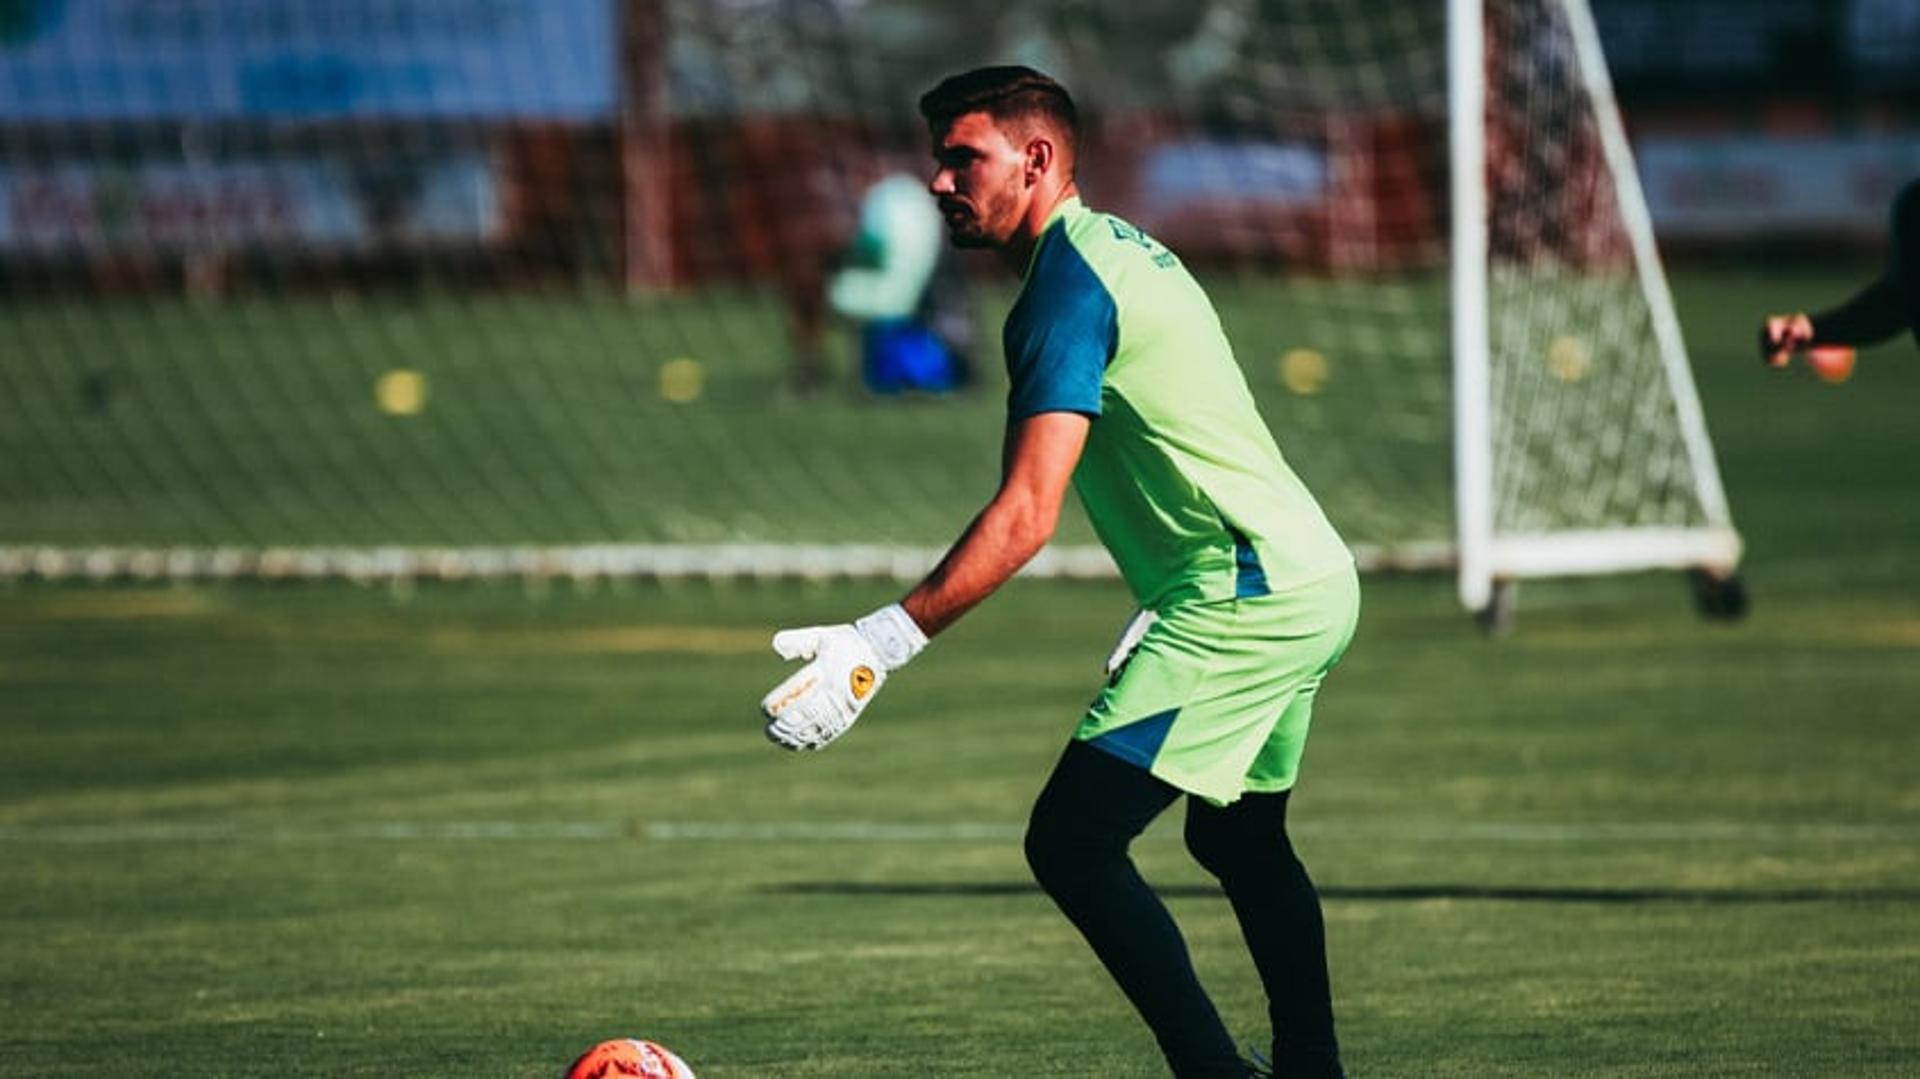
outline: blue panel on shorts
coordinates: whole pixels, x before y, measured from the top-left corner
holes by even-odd
[[[1267,595],[1270,591],[1264,570],[1248,538],[1238,530],[1229,525],[1228,530],[1235,542],[1235,559],[1237,568],[1235,598],[1247,598]]]
[[[1089,741],[1089,744],[1121,759],[1145,768],[1150,768],[1168,734],[1179,709],[1175,708],[1115,728]]]

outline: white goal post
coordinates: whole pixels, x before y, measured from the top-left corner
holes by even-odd
[[[1617,211],[1630,244],[1632,267],[1647,309],[1654,346],[1697,495],[1700,520],[1687,528],[1664,525],[1558,530],[1504,530],[1496,525],[1495,433],[1488,303],[1491,266],[1487,191],[1485,9],[1488,0],[1448,0],[1449,151],[1452,183],[1452,256],[1457,573],[1461,604],[1471,611],[1486,611],[1495,601],[1496,585],[1522,578],[1614,573],[1646,569],[1697,569],[1724,579],[1734,574],[1743,548],[1732,522],[1672,300],[1588,0],[1546,0],[1564,19],[1564,35],[1618,201]]]

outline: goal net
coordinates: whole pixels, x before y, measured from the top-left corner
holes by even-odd
[[[19,8],[0,22],[0,504],[0,576],[917,575],[993,491],[1003,411],[998,325],[1018,284],[988,261],[942,267],[943,292],[966,302],[947,335],[971,377],[961,388],[904,392],[873,377],[860,328],[832,308],[834,275],[860,259],[861,198],[880,177],[927,171],[915,97],[942,74],[981,62],[1031,63],[1072,87],[1088,119],[1081,182],[1090,203],[1125,215],[1177,250],[1207,285],[1281,447],[1369,567],[1457,569],[1470,606],[1513,577],[1689,565],[1729,572],[1739,555],[1630,160],[1583,0],[1248,0],[939,4],[913,0],[71,0]],[[1084,520],[1070,515],[1037,572],[1110,574]]]

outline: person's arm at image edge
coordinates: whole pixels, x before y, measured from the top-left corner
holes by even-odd
[[[1760,337],[1761,354],[1769,367],[1786,367],[1796,351],[1823,346],[1854,347],[1875,344],[1893,337],[1908,326],[1902,291],[1890,277],[1882,276],[1839,306],[1815,315],[1800,313],[1770,315],[1763,321]]]

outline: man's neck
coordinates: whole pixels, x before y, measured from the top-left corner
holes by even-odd
[[[1016,273],[1024,275],[1038,241],[1059,205],[1069,199],[1078,197],[1077,185],[1069,180],[1064,186],[1036,196],[1019,228],[1001,251],[1003,262]]]

